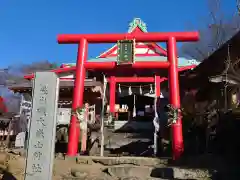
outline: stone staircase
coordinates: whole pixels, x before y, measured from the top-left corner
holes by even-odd
[[[86,180],[149,180],[172,179],[197,179],[201,180],[210,178],[210,173],[206,170],[183,168],[172,166],[167,165],[169,160],[169,159],[148,158],[140,157],[100,157],[96,156],[92,157],[89,156],[87,157],[82,156],[77,158],[76,163],[83,166],[74,167],[71,171],[71,177]],[[92,174],[93,170],[85,170],[86,166],[93,167],[97,164],[100,165],[99,168],[98,174],[93,173]]]

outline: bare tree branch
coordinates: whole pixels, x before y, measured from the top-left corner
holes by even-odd
[[[240,0],[236,0],[236,5],[238,14],[240,14]]]
[[[8,68],[0,70],[0,87],[1,87],[0,91],[6,98],[7,99],[6,104],[8,108],[11,112],[18,112],[19,108],[19,106],[20,96],[9,92],[7,88],[9,85],[16,84],[20,84],[27,81],[23,77],[23,75],[31,73],[38,71],[44,71],[53,69],[57,68],[57,64],[55,63],[51,63],[48,61],[38,61],[40,62],[35,62],[31,64],[26,65],[26,64],[15,66],[9,66]]]
[[[206,22],[206,26],[201,29],[200,32],[200,37],[201,37],[199,42],[195,43],[195,45],[189,43],[183,45],[180,51],[181,55],[190,57],[198,60],[202,60],[206,58],[211,54],[223,44],[237,32],[240,28],[240,16],[236,14],[234,9],[230,16],[228,16],[222,9],[221,4],[221,0],[207,0],[208,4],[208,10],[209,12],[207,13],[208,19]]]

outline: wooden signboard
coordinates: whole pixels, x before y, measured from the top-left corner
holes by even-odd
[[[52,180],[52,173],[54,157],[55,136],[56,130],[56,115],[58,102],[59,86],[59,79],[55,73],[51,72],[37,72],[35,75],[34,85],[33,89],[32,116],[30,126],[27,157],[27,162],[25,172],[25,180]]]
[[[118,49],[117,63],[118,65],[125,64],[132,64],[134,60],[135,48],[135,41],[133,40],[122,40],[118,41],[117,45]]]

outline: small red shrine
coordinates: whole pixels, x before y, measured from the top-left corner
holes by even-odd
[[[120,83],[136,83],[140,84],[147,83],[155,83],[155,93],[157,97],[160,97],[160,83],[168,79],[169,93],[169,100],[171,105],[180,109],[179,83],[178,80],[178,72],[190,69],[196,67],[199,63],[194,60],[190,60],[183,58],[178,58],[176,42],[193,41],[197,41],[199,37],[198,32],[183,32],[161,33],[148,33],[146,25],[141,19],[135,18],[130,24],[129,32],[125,34],[81,34],[75,35],[67,34],[58,36],[58,42],[61,44],[79,44],[78,50],[77,63],[76,64],[64,64],[58,69],[52,71],[64,75],[60,75],[62,81],[71,80],[75,79],[72,107],[74,109],[83,106],[83,98],[85,78],[95,77],[98,78],[104,74],[109,85],[109,104],[110,112],[115,115],[116,93],[116,85]],[[179,158],[183,151],[183,142],[181,117],[178,117],[177,121],[172,125],[173,141],[173,155],[174,159]],[[75,156],[78,148],[78,139],[80,130],[77,124],[77,120],[75,116],[72,116],[70,125],[70,129],[68,149],[68,155]],[[119,42],[111,48],[94,59],[87,60],[87,47],[88,43],[115,43]],[[167,42],[167,50],[158,45],[157,42]],[[24,78],[29,79],[33,78],[33,75],[28,75]],[[124,53],[124,47],[128,50]],[[123,59],[129,59],[123,63]],[[131,58],[128,54],[133,55]]]

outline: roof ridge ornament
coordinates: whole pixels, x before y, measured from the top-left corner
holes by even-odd
[[[129,24],[129,28],[128,33],[130,33],[138,26],[143,32],[147,32],[147,28],[146,23],[145,23],[139,18],[134,18],[132,22]]]

